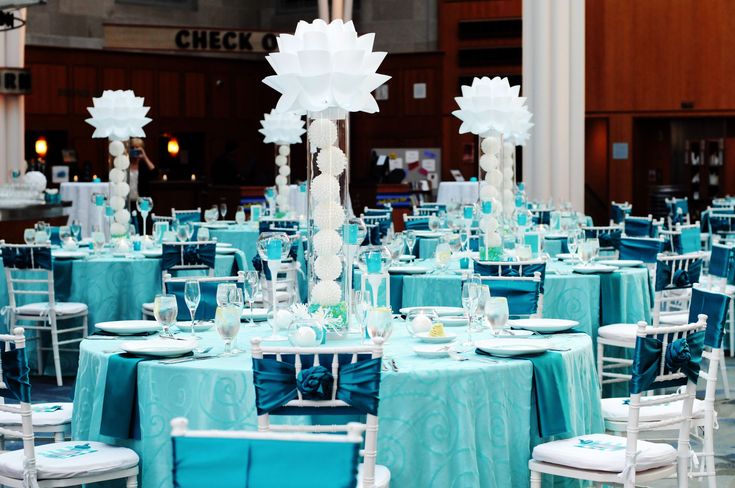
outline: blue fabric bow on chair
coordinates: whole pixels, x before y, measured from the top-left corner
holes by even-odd
[[[423,219],[412,219],[405,222],[405,226],[406,230],[413,230],[424,231],[429,230],[428,218]]]
[[[3,264],[5,268],[27,269],[39,269],[52,270],[52,266],[51,251],[49,247],[3,247],[2,254]]]
[[[696,383],[698,378],[705,336],[705,331],[699,331],[668,343],[665,352],[662,340],[657,337],[637,337],[630,387],[630,394],[640,393],[652,389],[685,385],[688,379]],[[680,372],[685,374],[685,378],[656,382],[655,378],[660,374],[660,364],[662,352],[665,356],[664,374],[670,374]]]
[[[171,245],[164,244],[162,248],[162,269],[168,270],[176,266],[187,265],[204,265],[210,268],[214,268],[216,255],[216,244],[193,244],[181,246]]]
[[[2,363],[2,377],[7,389],[0,389],[0,396],[8,398],[12,398],[20,402],[31,403],[31,385],[29,379],[29,369],[27,359],[24,348],[17,349],[12,344],[10,349],[6,350],[6,343],[0,340],[0,348],[2,348],[0,355]]]
[[[620,244],[622,233],[621,229],[606,231],[601,231],[596,234],[594,230],[590,229],[585,229],[585,237],[589,239],[597,237],[600,248],[605,248],[618,250],[620,248]]]
[[[258,415],[269,413],[278,414],[280,409],[287,403],[298,398],[299,391],[304,399],[319,400],[331,400],[332,388],[335,380],[329,369],[318,365],[301,370],[297,378],[295,366],[289,362],[279,361],[267,357],[262,359],[253,358],[253,374],[256,397],[256,406]],[[382,359],[375,358],[339,365],[336,399],[348,404],[352,410],[367,414],[377,415],[379,399],[380,376]],[[321,408],[322,413],[327,413]]]
[[[544,293],[543,285],[545,280],[546,263],[535,263],[522,266],[523,275],[520,274],[521,265],[512,262],[506,263],[483,263],[475,260],[474,265],[475,272],[484,277],[500,276],[505,277],[533,277],[536,272],[540,273],[541,282],[540,289],[540,293]]]
[[[674,289],[689,288],[695,283],[699,281],[702,265],[702,259],[696,259],[689,263],[688,269],[678,269],[672,273],[671,265],[666,261],[657,260],[656,270],[655,291],[661,291],[665,289]]]
[[[505,297],[508,303],[509,313],[511,317],[527,317],[536,313],[538,309],[538,305],[541,283],[529,280],[501,280],[497,279],[493,280],[492,277],[483,277],[482,283],[488,285],[492,297]]]
[[[621,206],[616,204],[611,204],[610,217],[613,222],[617,224],[621,223],[625,218],[629,214],[630,210]]]
[[[623,237],[620,241],[619,252],[619,258],[622,260],[640,260],[646,263],[655,263],[659,253],[663,252],[665,244],[662,240],[650,238],[627,238]]]

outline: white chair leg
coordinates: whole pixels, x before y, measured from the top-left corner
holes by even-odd
[[[55,432],[54,435],[54,442],[63,442],[64,440],[64,433],[62,432]]]
[[[86,313],[83,317],[83,322],[82,337],[85,338],[87,337],[88,333],[88,316]]]
[[[52,349],[56,378],[58,386],[63,386],[61,367],[60,360],[60,355],[58,339],[57,324],[55,313],[52,312],[49,316],[51,327]]]
[[[126,488],[136,488],[138,487],[137,476],[131,476],[127,478],[126,483]]]
[[[542,486],[542,474],[538,472],[534,471],[531,471],[530,476],[530,488],[541,488]]]
[[[598,342],[597,347],[597,364],[598,382],[601,389],[603,382],[603,359],[604,345]]]
[[[727,374],[727,368],[725,360],[725,354],[723,349],[719,349],[719,353],[720,357],[719,359],[720,367],[720,374],[722,381],[725,397],[727,399],[731,399],[731,394],[729,384],[729,380]]]

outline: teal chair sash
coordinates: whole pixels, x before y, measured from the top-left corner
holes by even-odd
[[[689,212],[688,206],[688,202],[687,198],[681,199],[674,198],[668,205],[669,216],[672,223],[685,223],[685,218]]]
[[[308,413],[306,408],[297,408],[292,409],[283,406],[291,400],[297,399],[299,390],[304,399],[319,400],[330,400],[335,379],[330,370],[321,365],[331,365],[333,355],[319,355],[319,365],[314,365],[313,356],[301,355],[302,368],[297,378],[293,355],[283,355],[281,362],[269,356],[262,359],[253,358],[253,379],[256,396],[256,407],[258,414],[279,414]],[[348,409],[339,409],[323,407],[315,409],[325,413],[358,413],[377,415],[378,408],[381,366],[382,361],[379,357],[374,359],[367,355],[361,355],[355,363],[351,363],[352,354],[339,355],[338,385],[336,397],[349,405]]]
[[[6,388],[0,389],[0,396],[14,399],[20,402],[31,403],[31,385],[29,379],[29,370],[25,348],[16,349],[14,344],[7,344],[3,341],[0,341],[0,358],[2,362],[2,377],[5,384]]]
[[[635,394],[654,389],[665,388],[685,385],[688,379],[696,383],[700,369],[701,359],[704,345],[705,331],[701,330],[690,334],[686,337],[673,340],[673,334],[669,334],[665,352],[663,342],[663,335],[640,337],[636,337],[636,346],[633,360],[632,375],[630,382],[630,393]],[[662,381],[655,381],[660,372],[662,352],[665,360],[664,375],[679,372],[685,373],[685,377],[678,379]]]
[[[533,277],[536,272],[540,273],[541,282],[540,287],[540,293],[544,293],[544,289],[543,285],[545,280],[546,264],[545,262],[521,265],[513,262],[483,263],[475,260],[474,267],[475,272],[483,276],[492,277],[492,276],[515,277]]]
[[[356,442],[336,442],[291,440],[222,438],[202,437],[173,437],[173,482],[175,488],[199,488],[211,485],[215,480],[219,486],[233,488],[354,488],[357,483],[360,444]]]
[[[697,322],[699,313],[707,315],[707,327],[704,341],[705,345],[714,348],[720,348],[722,344],[722,340],[724,335],[729,307],[730,297],[721,293],[708,291],[697,288],[693,288],[689,309],[689,323]]]
[[[532,210],[533,214],[532,219],[533,224],[538,225],[544,225],[548,226],[551,222],[551,210]]]
[[[565,253],[569,253],[568,242],[568,238],[565,236],[544,236],[544,248],[546,249],[557,248],[554,245],[549,243],[558,242],[559,244],[559,251],[554,254]]]
[[[701,251],[701,232],[699,228],[695,227],[687,227],[682,229],[680,233],[673,234],[672,239],[673,240],[672,245],[674,251],[678,254],[684,254]]]
[[[538,305],[541,288],[541,283],[536,281],[528,280],[493,279],[490,277],[483,277],[482,283],[489,286],[491,297],[505,297],[508,303],[509,313],[511,317],[526,317],[535,314],[538,309]]]
[[[411,219],[405,222],[405,226],[406,230],[415,230],[424,231],[429,230],[428,218],[421,218],[419,219]]]
[[[669,261],[658,260],[656,266],[656,271],[655,284],[654,288],[656,292],[664,290],[688,288],[692,287],[694,283],[698,283],[701,272],[702,264],[702,259],[696,259],[689,263],[688,269],[678,269],[674,271]]]
[[[614,203],[611,205],[610,216],[611,220],[616,224],[623,222],[626,217],[630,214],[630,207],[624,207]]]
[[[603,231],[597,232],[593,229],[585,229],[585,237],[589,239],[595,237],[598,239],[600,248],[614,249],[618,250],[620,247],[620,242],[622,234],[622,230],[618,229],[607,231]]]
[[[187,223],[191,224],[200,221],[200,211],[182,211],[177,213],[176,211],[174,219],[181,223]]]
[[[626,217],[624,220],[624,231],[626,236],[631,237],[653,237],[653,223],[651,219],[642,217]]]
[[[52,270],[52,260],[50,247],[42,247],[23,246],[19,247],[2,247],[2,257],[4,267],[10,269],[21,269]]]
[[[620,260],[640,260],[646,263],[655,263],[659,253],[663,252],[665,244],[663,240],[651,238],[627,238],[623,237],[620,241],[619,256]]]
[[[216,244],[212,243],[206,244],[191,244],[182,246],[166,244],[162,244],[162,268],[167,271],[176,266],[189,265],[189,266],[198,265],[203,265],[209,268],[214,268],[216,255]]]
[[[199,282],[200,288],[200,301],[195,314],[195,320],[214,320],[217,307],[216,294],[218,285],[222,283],[230,283],[235,284],[243,290],[244,297],[244,283],[239,282],[219,280],[213,281],[208,280]],[[190,314],[184,298],[185,281],[169,281],[165,283],[167,293],[175,295],[177,302],[178,310],[177,321],[187,321],[191,320]]]
[[[712,244],[711,255],[709,265],[709,274],[715,276],[722,278],[728,278],[733,264],[735,261],[735,248],[729,246],[717,244]]]

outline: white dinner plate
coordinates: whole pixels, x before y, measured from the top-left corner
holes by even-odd
[[[409,254],[405,254],[400,256],[399,256],[398,260],[401,261],[406,262],[411,261],[415,259],[415,256]]]
[[[455,316],[464,314],[464,309],[460,307],[438,306],[421,306],[419,307],[404,307],[399,310],[400,314],[404,315],[408,315],[411,311],[419,309],[431,309],[438,315],[443,317],[446,316]]]
[[[414,352],[418,357],[433,358],[438,358],[449,357],[450,350],[449,346],[431,345],[417,345],[412,348]]]
[[[415,335],[420,341],[433,344],[442,344],[451,342],[455,340],[457,335],[449,332],[445,332],[445,335],[440,337],[433,337],[429,335],[429,332],[422,332]]]
[[[443,235],[441,232],[431,231],[415,231],[415,235],[416,237],[427,238],[437,238],[442,236]]]
[[[214,326],[214,321],[200,321],[195,322],[194,329],[195,332],[202,332],[206,331],[210,329]],[[177,321],[176,325],[178,329],[184,333],[187,333],[191,331],[191,321]]]
[[[158,337],[143,341],[129,341],[123,342],[120,346],[121,349],[129,353],[142,356],[171,357],[181,356],[192,352],[198,345],[197,341],[189,339],[183,340]]]
[[[391,266],[389,269],[389,273],[410,274],[424,274],[430,272],[432,268],[419,266],[397,265],[399,266]]]
[[[162,255],[162,249],[158,248],[160,249],[145,249],[141,251],[140,251],[143,256],[152,258],[161,257]]]
[[[548,350],[548,345],[542,343],[546,341],[516,339],[492,339],[488,340],[482,340],[475,343],[475,347],[489,354],[500,357],[510,357],[522,355],[532,355],[544,353]]]
[[[576,259],[577,255],[570,253],[559,253],[554,257],[559,260],[569,260]]]
[[[515,330],[511,329],[504,329],[495,334],[493,331],[493,338],[525,338],[533,335],[535,333],[530,330],[519,329]]]
[[[468,320],[466,316],[445,316],[441,318],[441,323],[443,323],[445,327],[458,327],[467,326]]]
[[[571,269],[576,273],[585,274],[610,273],[614,271],[619,268],[614,266],[610,266],[599,264],[591,264],[587,265],[581,265],[575,266]]]
[[[102,322],[95,324],[95,327],[105,332],[121,335],[129,335],[143,333],[150,333],[159,331],[162,328],[158,322],[151,320],[125,320],[121,321],[114,321]]]
[[[238,250],[232,247],[217,247],[216,249],[216,253],[219,254],[235,254]]]
[[[508,323],[513,328],[544,333],[548,333],[559,332],[571,329],[579,325],[579,322],[574,320],[543,318],[531,318],[527,319],[509,320]]]
[[[267,320],[268,310],[265,308],[253,308],[253,321],[262,321]],[[241,317],[241,321],[250,321],[250,310],[247,306],[243,310]]]
[[[640,260],[601,260],[596,262],[598,264],[619,267],[623,268],[628,267],[638,267],[644,265],[644,262]]]
[[[86,257],[89,253],[82,251],[58,250],[60,251],[53,251],[52,256],[56,259],[77,259]]]

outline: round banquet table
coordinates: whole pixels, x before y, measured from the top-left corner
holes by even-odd
[[[91,201],[91,197],[93,193],[102,193],[109,196],[109,183],[79,182],[64,182],[60,184],[60,196],[62,201],[71,201],[72,205],[69,211],[69,223],[76,219],[81,223],[82,229],[82,237],[89,237],[93,225],[97,225],[100,220],[99,210]]]
[[[493,364],[470,352],[466,356],[469,360],[460,362],[449,359],[426,359],[415,356],[411,350],[414,340],[408,337],[403,324],[396,323],[394,332],[385,349],[385,355],[395,359],[399,372],[382,372],[379,413],[378,462],[392,470],[391,487],[524,487],[529,485],[527,463],[532,447],[541,442],[532,405],[532,363],[521,359],[498,359]],[[232,357],[165,365],[154,359],[139,363],[137,380],[141,431],[141,440],[121,439],[100,435],[100,426],[108,360],[112,351],[118,349],[120,340],[85,340],[82,344],[74,401],[73,439],[97,440],[133,448],[141,455],[142,488],[172,487],[172,459],[169,422],[173,417],[186,416],[192,429],[257,429],[251,360],[248,352]],[[568,387],[562,396],[562,403],[569,413],[571,436],[603,431],[591,339],[585,334],[559,334],[547,340],[565,351],[551,354],[561,354]],[[249,351],[249,338],[269,334],[266,326],[243,327],[238,336],[238,347]],[[214,345],[211,355],[224,349],[215,331],[201,333],[200,346]],[[330,341],[330,345],[356,343],[356,339]]]
[[[237,249],[243,252],[249,267],[257,251],[256,245],[259,234],[259,227],[257,222],[247,222],[243,225],[231,225],[225,228],[209,228],[210,238],[215,239],[219,242],[230,244]]]
[[[634,323],[643,319],[650,324],[653,299],[647,267],[633,268],[622,268],[608,274],[579,274],[572,272],[572,267],[559,261],[548,261],[544,286],[543,317],[570,319],[580,321],[579,330],[591,335],[596,344],[598,326],[616,323]],[[391,306],[396,314],[403,307],[431,305],[461,307],[461,292],[462,278],[457,265],[454,261],[446,272],[427,274],[391,274]],[[419,260],[416,265],[434,268],[434,259]],[[360,288],[360,271],[356,269],[353,281],[355,288]]]

